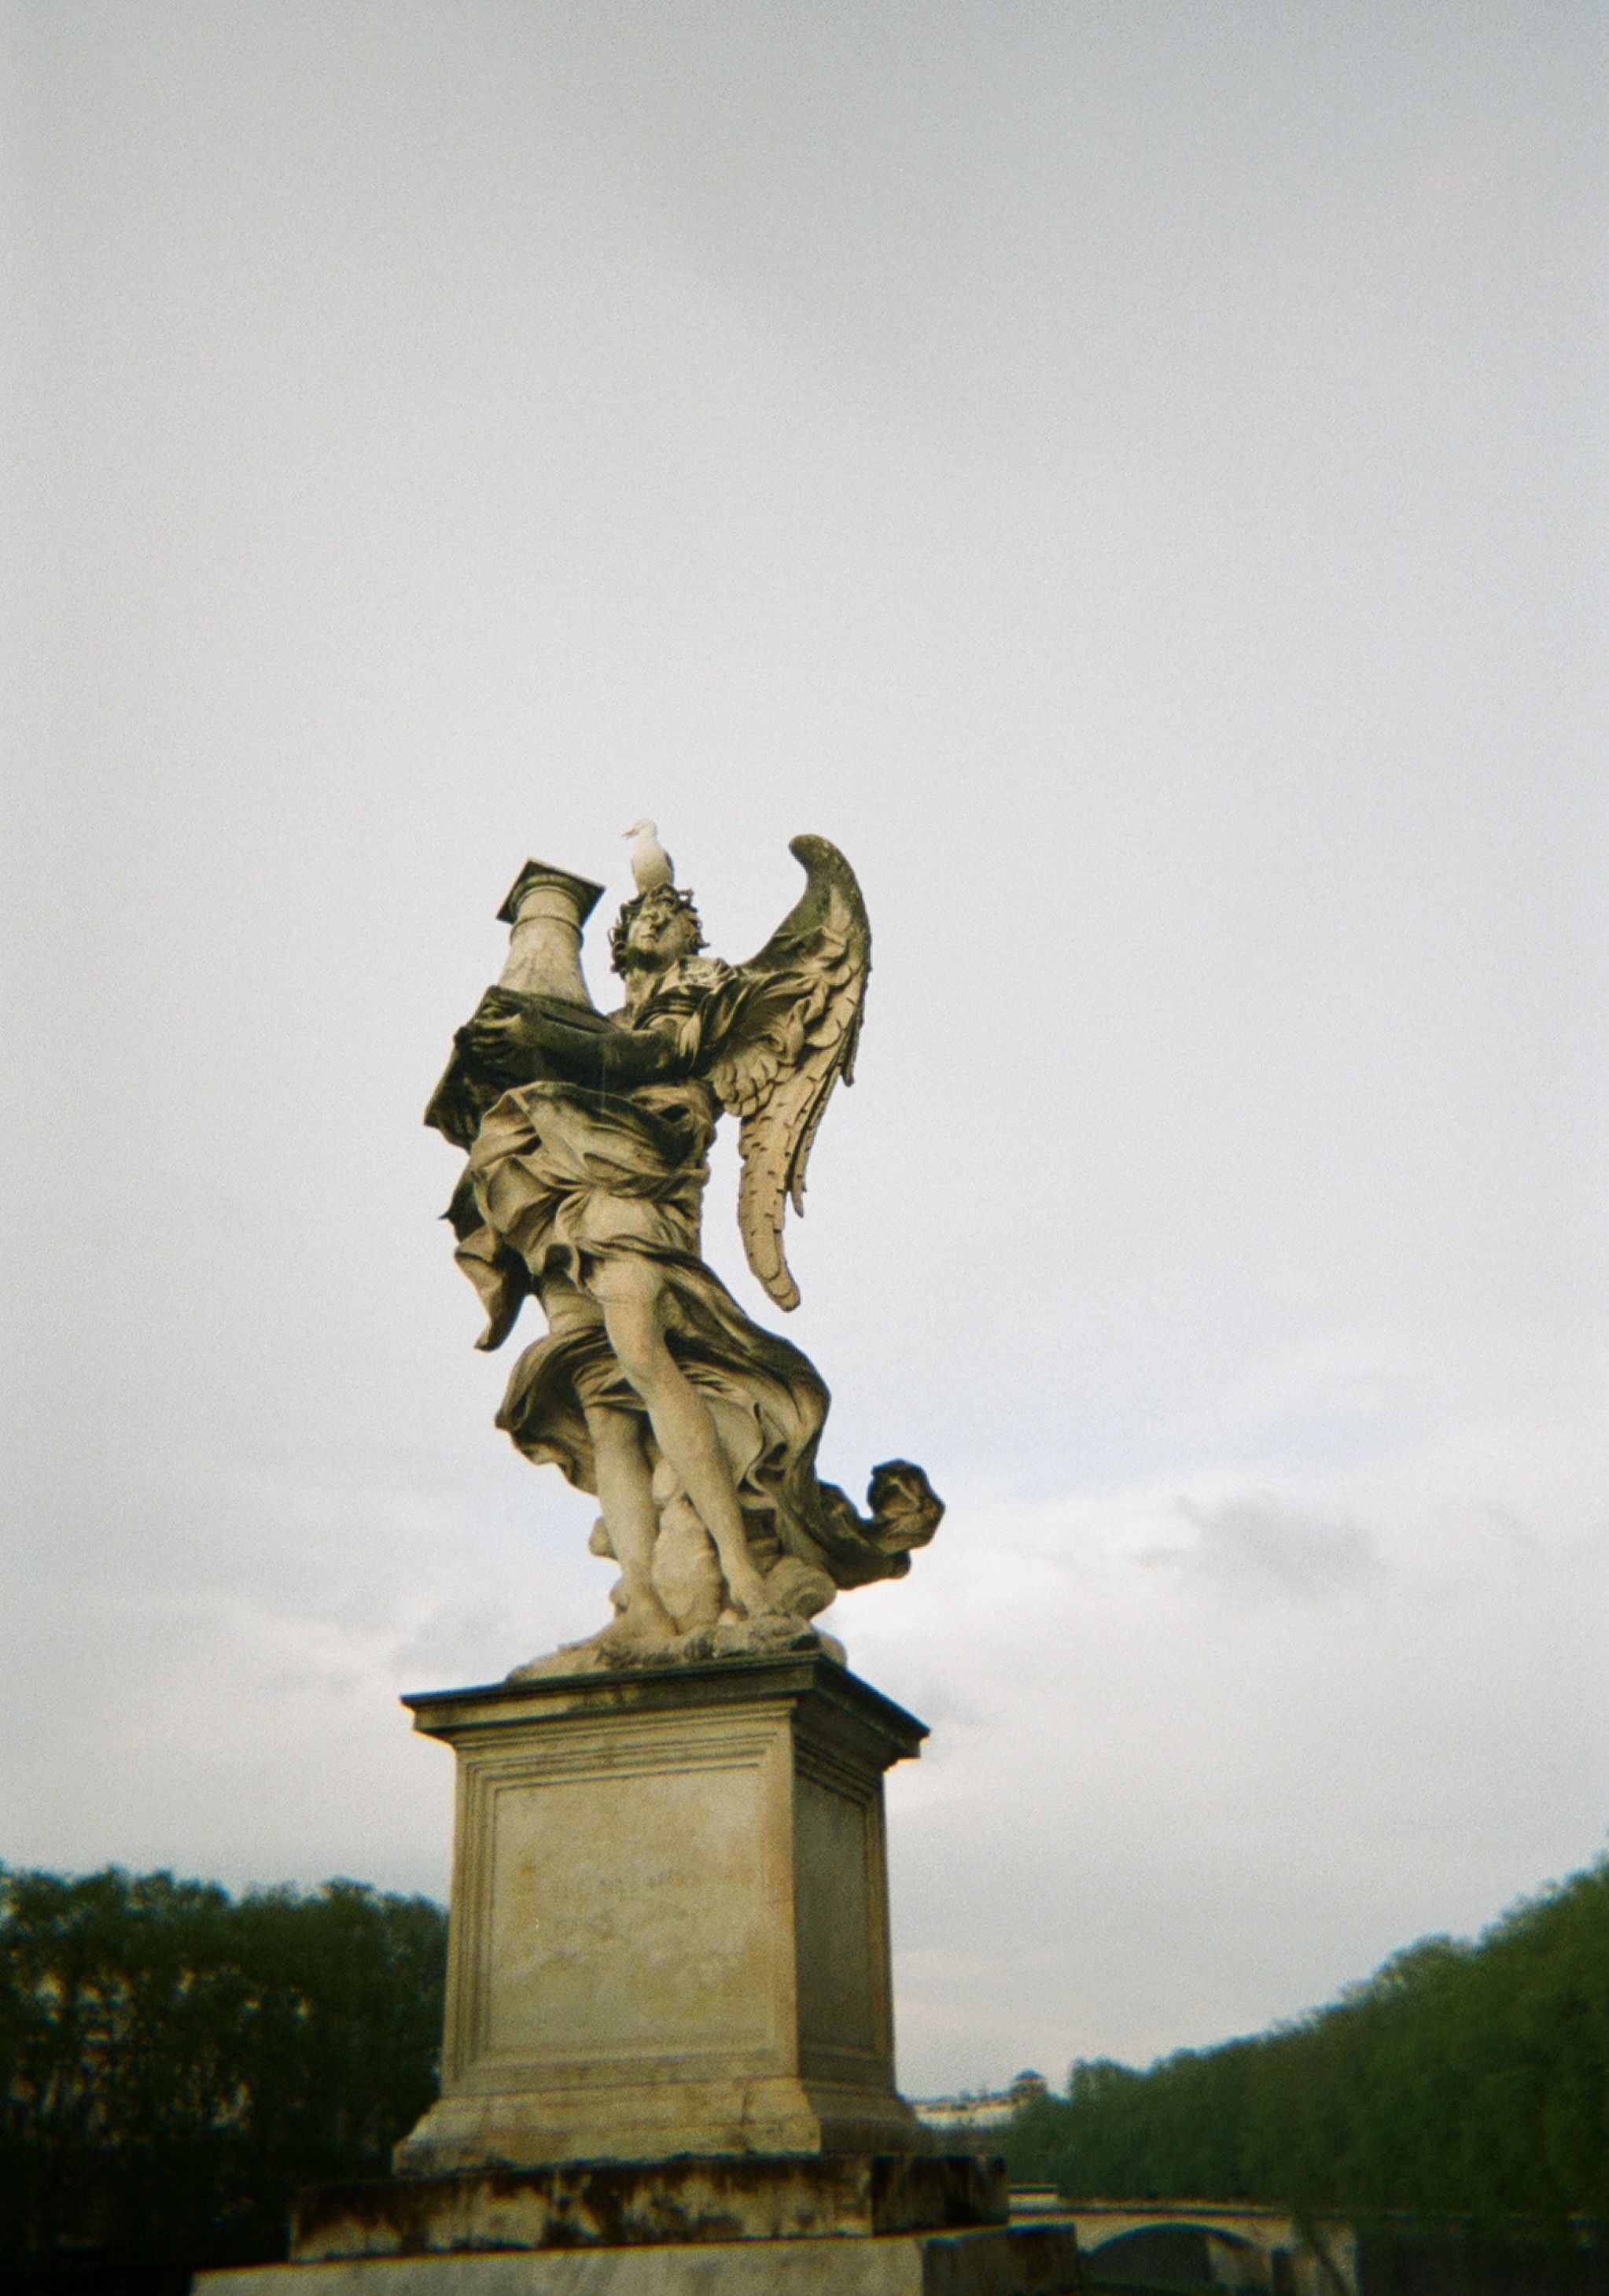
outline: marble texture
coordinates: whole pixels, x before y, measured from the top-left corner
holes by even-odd
[[[676,2154],[911,2152],[930,2150],[928,2135],[894,2091],[882,1773],[919,1749],[924,1726],[829,1660],[804,1652],[611,1675],[558,1677],[410,1698],[418,1728],[455,1748],[458,1790],[442,2096],[395,2153],[399,2176],[582,2161],[655,2161]]]
[[[584,1642],[531,1660],[520,1671],[613,1669],[796,1648],[842,1652],[812,1624],[839,1591],[904,1572],[943,1513],[920,1466],[892,1458],[872,1471],[863,1510],[815,1469],[829,1393],[806,1356],[748,1316],[706,1259],[700,1223],[711,1144],[723,1115],[739,1120],[739,1226],[750,1268],[780,1309],[798,1304],[783,1244],[788,1206],[802,1213],[806,1162],[831,1094],[852,1078],[870,965],[870,929],[854,870],[826,839],[802,835],[790,847],[806,873],[805,890],[760,952],[735,966],[706,955],[698,909],[645,822],[636,895],[619,910],[608,944],[625,1001],[609,1013],[595,1009],[580,965],[581,936],[601,889],[546,862],[527,861],[499,914],[511,931],[508,964],[461,1029],[424,1119],[467,1156],[448,1209],[458,1262],[486,1310],[481,1348],[501,1348],[533,1300],[548,1326],[516,1361],[496,1422],[533,1464],[555,1465],[599,1506],[591,1544],[619,1563],[613,1618]]]
[[[509,954],[497,986],[519,995],[541,995],[589,1007],[591,1001],[581,968],[581,940],[585,921],[602,893],[602,886],[536,862],[527,862],[497,914],[510,928]]]

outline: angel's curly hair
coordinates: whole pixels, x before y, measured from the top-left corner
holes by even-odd
[[[692,891],[667,885],[657,887],[624,903],[610,932],[611,969],[617,974],[625,973],[628,938],[633,922],[643,913],[662,912],[667,919],[679,915],[690,918],[693,927],[692,953],[701,950],[706,945]]]

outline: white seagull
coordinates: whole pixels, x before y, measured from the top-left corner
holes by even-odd
[[[630,859],[638,895],[659,889],[674,885],[674,864],[658,840],[656,823],[644,818],[632,825],[623,835],[634,840]]]

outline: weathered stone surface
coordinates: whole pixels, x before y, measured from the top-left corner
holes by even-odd
[[[742,2155],[641,2163],[586,2162],[429,2178],[406,2177],[315,2187],[298,2196],[290,2252],[294,2261],[522,2248],[561,2248],[878,2235],[998,2225],[1009,2221],[1009,2204],[1003,2163],[968,2155],[831,2155],[811,2158]]]
[[[584,923],[603,892],[602,886],[539,862],[527,861],[497,915],[510,926],[510,950],[498,986],[519,995],[542,995],[590,1008],[591,1001],[580,964],[581,939]]]
[[[1082,2286],[1075,2234],[1059,2226],[1027,2226],[941,2234],[450,2254],[273,2266],[197,2275],[196,2296],[1071,2296]]]
[[[601,1508],[591,1543],[620,1563],[613,1620],[586,1641],[531,1660],[525,1671],[626,1668],[798,1647],[843,1652],[811,1623],[841,1589],[904,1573],[943,1513],[920,1467],[895,1458],[872,1471],[864,1513],[815,1471],[829,1392],[799,1349],[753,1322],[704,1259],[699,1219],[712,1139],[723,1111],[739,1119],[739,1223],[751,1270],[780,1308],[798,1304],[782,1246],[787,1202],[802,1211],[805,1161],[836,1082],[851,1078],[870,968],[870,931],[855,873],[836,847],[813,835],[791,841],[808,882],[794,908],[752,960],[736,966],[703,955],[703,927],[649,822],[633,854],[638,892],[619,912],[609,942],[625,1002],[607,1015],[592,1005],[580,964],[581,932],[601,889],[546,863],[527,862],[499,914],[511,926],[509,964],[462,1028],[424,1119],[468,1155],[448,1209],[459,1261],[487,1311],[480,1347],[500,1348],[533,1297],[549,1330],[515,1365],[497,1423],[534,1463],[555,1464]]]
[[[455,1746],[459,1782],[442,2097],[395,2154],[401,2176],[594,2161],[660,2161],[677,2155],[926,2152],[932,2141],[894,2090],[881,1774],[919,1749],[924,1726],[829,1660],[807,1652],[601,1676],[556,1677],[410,1698],[419,1728]]]

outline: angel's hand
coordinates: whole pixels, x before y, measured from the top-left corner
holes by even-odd
[[[486,1073],[507,1083],[531,1081],[553,1071],[555,1057],[594,1039],[553,1014],[565,1009],[557,1000],[541,999],[495,988],[487,991],[476,1013],[460,1033],[460,1042]]]
[[[589,1004],[535,993],[527,993],[520,1001],[528,1012],[571,1029],[600,1032],[617,1027],[617,1023]],[[496,992],[501,995],[512,992]]]
[[[495,989],[489,991],[463,1036],[470,1051],[486,1065],[510,1079],[534,1080],[540,1077],[579,1082],[597,1088],[625,1087],[664,1075],[676,1064],[674,1042],[657,1029],[625,1029],[618,1022],[562,1000]]]
[[[471,1019],[455,1032],[453,1059],[427,1111],[426,1120],[461,1147],[468,1148],[486,1110],[507,1090],[542,1080],[601,1080],[609,1031],[618,1034],[616,1025],[587,1006],[494,987],[486,991]]]
[[[523,1058],[540,1054],[544,1048],[540,1019],[519,1009],[481,1009],[461,1032],[463,1042],[475,1055],[502,1069],[519,1064]]]

